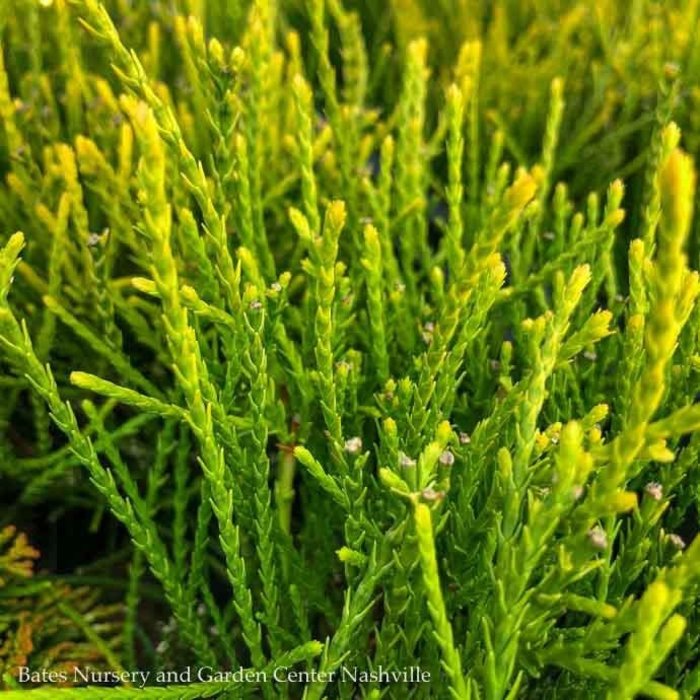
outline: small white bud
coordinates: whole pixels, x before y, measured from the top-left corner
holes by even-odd
[[[450,450],[446,450],[441,453],[439,460],[441,465],[449,467],[453,465],[455,460],[454,454]]]
[[[659,502],[663,496],[663,488],[661,484],[657,482],[648,482],[644,488],[644,492],[654,500]]]
[[[427,501],[434,502],[442,500],[445,496],[444,492],[434,490],[433,488],[428,487],[422,491],[422,495],[423,499]]]
[[[355,436],[345,441],[344,448],[346,452],[352,455],[358,455],[362,449],[362,440],[359,436]]]
[[[588,531],[588,538],[591,544],[597,549],[603,550],[607,548],[608,544],[607,534],[603,529],[598,526],[594,526],[591,530]]]
[[[415,467],[417,462],[403,453],[400,453],[399,462],[402,467],[406,468]]]
[[[670,534],[668,538],[672,545],[678,550],[683,550],[686,545],[685,541],[677,534],[673,533],[674,534]]]

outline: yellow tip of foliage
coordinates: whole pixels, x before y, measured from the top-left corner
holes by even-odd
[[[548,446],[550,441],[548,437],[544,434],[538,431],[535,436],[535,443],[538,450],[543,451]]]
[[[555,97],[559,98],[563,95],[564,85],[564,80],[560,77],[556,77],[552,80],[551,87],[551,94]]]
[[[523,172],[517,178],[513,184],[509,189],[507,193],[507,199],[510,209],[515,210],[522,210],[533,198],[537,190],[537,184],[534,178],[530,174]]]
[[[491,271],[495,278],[501,278],[505,279],[506,271],[506,266],[500,253],[495,253],[489,257],[486,262],[485,267]]]
[[[327,212],[327,219],[328,223],[335,231],[339,231],[344,226],[347,214],[345,204],[342,200],[335,200],[329,204]]]
[[[89,377],[91,376],[83,372],[77,371],[72,371],[69,376],[69,380],[71,384],[80,388],[89,388],[90,384]]]
[[[692,158],[680,149],[676,148],[672,151],[661,170],[659,179],[662,201],[662,234],[667,237],[671,236],[678,246],[682,245],[689,232],[693,211],[693,204],[696,182],[696,173]]]
[[[408,494],[410,491],[405,481],[390,469],[384,467],[379,469],[378,475],[380,480],[385,487],[396,491],[403,494]]]
[[[386,418],[383,423],[384,431],[389,435],[393,436],[397,435],[397,424],[393,418]]]
[[[139,291],[151,295],[157,294],[156,286],[154,281],[146,278],[140,277],[135,277],[131,279],[131,283],[134,288]]]
[[[677,148],[680,142],[681,134],[680,128],[678,126],[675,122],[671,122],[663,129],[662,136],[662,141],[665,152],[669,152]]]
[[[612,510],[617,513],[622,513],[627,512],[636,508],[638,503],[637,494],[633,492],[622,491],[612,495],[609,502]]]
[[[609,412],[609,408],[608,404],[604,403],[600,403],[593,407],[590,413],[592,418],[593,422],[599,422],[605,419]]]
[[[75,150],[80,160],[97,161],[101,159],[102,155],[94,141],[81,135],[78,135],[75,140]]]
[[[212,38],[209,43],[208,48],[209,56],[212,58],[216,65],[220,66],[224,65],[225,61],[224,50],[222,45],[216,38]]]
[[[576,267],[573,272],[567,287],[568,297],[577,298],[581,294],[590,281],[592,275],[590,265],[584,264]]]
[[[637,238],[633,240],[630,244],[629,251],[630,258],[637,260],[641,260],[644,255],[644,243],[642,239]]]
[[[462,106],[464,100],[463,96],[463,92],[458,85],[453,83],[449,87],[447,91],[447,103],[453,105],[453,108],[458,108]]]
[[[602,439],[602,431],[600,427],[596,426],[590,429],[587,436],[589,441],[592,445],[599,444]]]
[[[379,238],[377,230],[373,224],[367,224],[364,228],[364,237],[366,242],[368,246],[373,247],[379,245]]]
[[[511,455],[507,448],[501,447],[497,454],[500,474],[507,480],[511,478],[513,466]]]
[[[358,565],[362,565],[366,558],[363,554],[346,546],[344,546],[335,551],[341,562]]]
[[[311,238],[311,232],[309,226],[308,221],[302,212],[293,207],[290,207],[288,213],[291,222],[296,232],[302,240],[309,241]]]
[[[231,52],[230,61],[231,65],[236,71],[240,71],[245,65],[246,61],[246,52],[239,46],[235,46]]]
[[[311,97],[311,91],[309,86],[307,82],[300,73],[298,73],[293,76],[292,83],[293,89],[303,96]]]
[[[5,247],[5,251],[12,257],[16,257],[25,245],[25,239],[24,235],[20,230],[11,236],[7,243]]]
[[[625,219],[625,210],[621,209],[616,209],[610,214],[606,220],[606,224],[611,227],[614,228],[618,227]]]
[[[632,332],[638,332],[642,330],[644,326],[644,316],[641,314],[635,314],[629,318],[627,323],[628,329]]]
[[[594,322],[593,326],[591,330],[593,337],[597,339],[615,332],[609,327],[613,319],[613,315],[611,311],[607,310],[601,310],[596,312],[592,318]]]
[[[670,588],[662,581],[655,581],[649,585],[649,587],[644,597],[653,608],[663,608],[667,602],[670,595]]]
[[[545,179],[545,171],[541,164],[536,164],[531,167],[530,174],[533,179],[538,187],[544,183]]]
[[[43,295],[42,299],[46,307],[50,310],[54,310],[60,306],[58,301],[53,297],[49,295]]]
[[[663,463],[669,463],[673,461],[675,457],[674,453],[667,447],[666,441],[662,439],[647,446],[647,455],[655,461]]]
[[[611,183],[610,188],[610,192],[617,198],[621,199],[624,195],[624,184],[622,180],[618,178]]]
[[[582,441],[583,437],[583,431],[579,421],[570,421],[561,429],[560,440],[562,446],[568,449],[574,449],[578,447]]]
[[[453,432],[449,421],[445,420],[440,423],[437,430],[437,438],[438,442],[443,443],[447,443],[452,436]]]
[[[612,605],[604,603],[600,605],[599,611],[600,617],[606,620],[610,620],[614,619],[617,615],[617,609]]]
[[[428,46],[428,41],[423,37],[413,40],[410,44],[408,48],[409,55],[415,58],[418,62],[423,63],[425,62],[427,56]]]

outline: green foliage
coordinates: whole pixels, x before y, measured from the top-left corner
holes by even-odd
[[[700,691],[698,595],[700,588],[699,488],[700,290],[694,154],[700,146],[699,2],[532,2],[312,0],[177,0],[170,2],[18,0],[0,5],[0,385],[0,483],[7,488],[0,524],[88,521],[102,551],[86,553],[72,580],[88,584],[93,566],[95,589],[65,587],[56,571],[29,578],[37,552],[11,529],[0,530],[0,661],[8,694],[42,697],[402,698],[694,698]],[[268,674],[269,682],[228,678],[138,687],[35,688],[19,681],[19,668],[62,669],[89,665],[110,671],[199,668]],[[306,673],[301,683],[273,682],[272,672],[283,667]],[[400,673],[413,665],[431,676],[428,683],[407,682]],[[394,683],[376,674],[355,685],[346,673],[397,672]]]

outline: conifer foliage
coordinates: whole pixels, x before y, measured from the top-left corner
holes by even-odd
[[[511,700],[518,698],[692,699],[700,694],[700,538],[696,538],[700,500],[700,319],[695,154],[700,146],[700,2],[345,0],[3,0],[0,4],[0,483],[0,674],[8,698],[304,698]],[[62,525],[78,513],[101,544],[65,581],[19,531]],[[80,683],[86,665],[127,682],[120,688]],[[156,682],[155,671],[196,669],[184,683]],[[82,542],[59,541],[58,552],[71,548],[80,562]],[[128,676],[140,668],[154,671],[145,685]],[[66,673],[60,683],[26,671]]]

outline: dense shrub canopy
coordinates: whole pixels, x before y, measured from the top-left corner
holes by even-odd
[[[8,692],[39,697],[416,698],[694,698],[700,691],[697,600],[700,575],[698,504],[700,318],[694,155],[700,145],[700,2],[443,0],[180,0],[145,2],[82,0],[5,0],[0,6],[0,450],[0,669]]]

